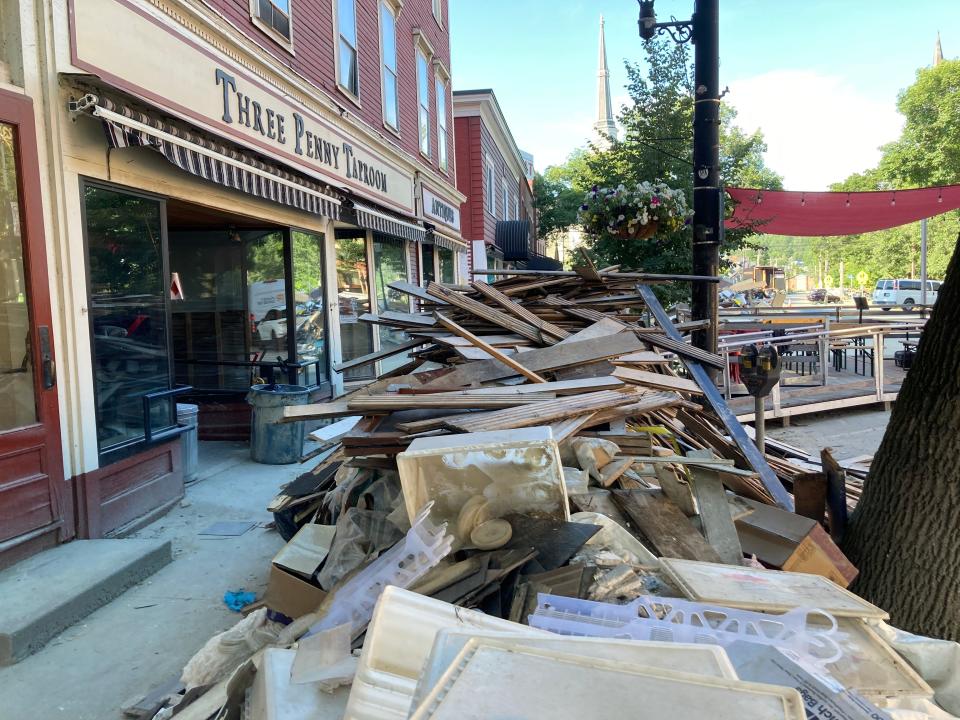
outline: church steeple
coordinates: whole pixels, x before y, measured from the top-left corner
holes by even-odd
[[[937,33],[937,37],[935,45],[933,66],[935,67],[942,63],[944,58],[941,44],[939,31]]]
[[[594,129],[598,135],[597,144],[602,147],[608,147],[612,141],[617,139],[617,131],[613,116],[609,82],[609,75],[605,45],[604,22],[602,14],[600,20],[597,92],[597,118],[594,124]]]

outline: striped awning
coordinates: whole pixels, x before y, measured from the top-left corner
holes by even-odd
[[[434,229],[428,231],[428,237],[431,242],[436,245],[457,252],[466,252],[468,247],[466,242],[441,233]]]
[[[335,219],[340,217],[340,201],[328,188],[301,175],[292,173],[232,146],[180,125],[171,124],[159,118],[106,98],[89,94],[71,104],[72,110],[88,110],[102,121],[108,144],[112,148],[143,147],[156,150],[172,164],[184,171],[213,183],[307,212]]]
[[[353,198],[343,209],[343,220],[354,223],[360,227],[414,242],[423,242],[427,232],[422,226],[414,224],[388,214],[381,210]]]

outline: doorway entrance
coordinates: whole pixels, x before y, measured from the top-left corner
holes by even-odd
[[[32,553],[73,537],[74,530],[71,500],[64,481],[51,316],[37,148],[32,102],[24,96],[0,90],[0,569]]]

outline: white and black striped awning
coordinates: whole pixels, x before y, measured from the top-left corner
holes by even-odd
[[[340,201],[325,186],[271,164],[208,136],[102,97],[89,94],[71,104],[71,110],[88,110],[102,121],[108,144],[111,148],[144,147],[156,150],[181,170],[219,185],[311,213],[335,219],[340,219]]]
[[[467,248],[466,242],[457,239],[441,233],[434,229],[428,230],[429,241],[438,246],[457,252],[466,252]]]
[[[427,232],[423,227],[392,216],[372,206],[367,205],[355,199],[353,199],[343,207],[342,219],[347,222],[352,222],[360,227],[414,242],[424,242]]]

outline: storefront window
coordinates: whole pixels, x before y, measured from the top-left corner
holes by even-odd
[[[421,246],[421,267],[424,286],[428,283],[436,280],[434,253],[434,246],[431,244],[423,243]]]
[[[170,369],[167,339],[166,288],[163,265],[162,204],[158,200],[124,193],[92,185],[85,185],[83,190],[89,263],[90,322],[92,335],[94,384],[99,448],[101,452],[141,439],[145,434],[144,395],[170,388]],[[155,432],[174,425],[173,402],[168,398],[150,403],[150,421]]]
[[[284,233],[279,230],[266,231],[250,231],[245,238],[246,260],[246,285],[252,325],[252,353],[255,360],[279,361],[288,359],[287,344],[287,322],[286,281],[284,265]]]
[[[372,326],[368,323],[359,322],[359,317],[370,311],[370,290],[368,282],[368,267],[366,259],[365,231],[355,235],[350,231],[338,231],[336,241],[337,274],[341,348],[342,359],[346,361],[371,353],[373,349]],[[374,365],[367,365],[347,371],[343,376],[347,380],[373,377]]]
[[[317,385],[326,380],[326,365],[327,361],[325,307],[323,285],[323,250],[324,236],[320,234],[294,230],[291,239],[293,276],[294,286],[297,358],[300,363],[311,363],[300,370],[300,384]]]
[[[0,432],[37,422],[32,363],[29,340],[30,324],[27,301],[28,290],[25,283],[18,183],[13,127],[0,122]]]
[[[407,280],[407,265],[405,243],[401,240],[375,234],[373,246],[377,309],[378,313],[389,311],[409,313],[411,309],[409,296],[389,287],[391,283]],[[404,332],[379,324],[378,329],[381,351],[408,342],[409,338]],[[380,364],[382,374],[406,363],[409,358],[408,354],[400,354],[383,359]]]
[[[438,259],[440,283],[445,284],[454,284],[456,281],[456,271],[455,267],[456,259],[455,253],[451,250],[437,246],[436,251]]]

